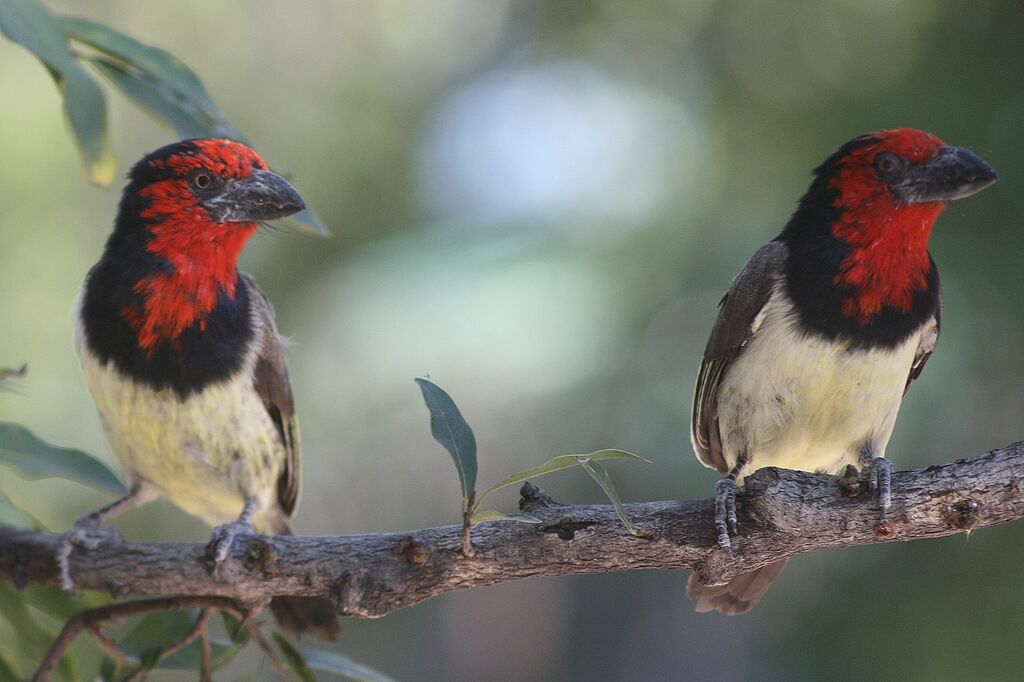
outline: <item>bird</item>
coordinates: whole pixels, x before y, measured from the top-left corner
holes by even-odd
[[[197,138],[172,143],[145,156],[131,168],[114,225],[99,260],[89,271],[75,306],[75,346],[83,374],[109,445],[130,490],[123,498],[78,520],[64,538],[58,553],[63,587],[74,587],[67,562],[74,547],[94,548],[113,532],[100,524],[162,496],[181,509],[216,526],[207,551],[215,566],[228,559],[235,536],[245,534],[291,535],[290,520],[297,510],[300,487],[300,436],[285,358],[286,340],[277,332],[274,309],[252,277],[237,270],[238,255],[262,222],[292,215],[306,208],[303,198],[287,180],[271,171],[255,151],[232,140]],[[339,632],[335,606],[329,599],[310,597],[274,597],[269,604],[282,629],[294,636],[307,631],[327,641]]]
[[[892,464],[884,455],[904,396],[934,351],[939,336],[942,299],[938,272],[927,246],[934,223],[948,202],[973,195],[997,181],[997,174],[986,161],[968,149],[950,146],[931,133],[905,127],[861,135],[842,145],[814,170],[814,178],[781,233],[752,256],[724,294],[697,374],[691,418],[691,444],[700,462],[724,475],[715,485],[714,520],[718,546],[731,557],[737,528],[736,495],[747,474],[769,466],[825,473],[856,472],[872,495],[883,520],[892,504]],[[744,613],[754,607],[786,563],[783,559],[731,579],[726,585],[705,586],[692,574],[686,587],[699,612]]]

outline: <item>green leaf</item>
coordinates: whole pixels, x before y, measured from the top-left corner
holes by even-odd
[[[95,67],[128,97],[158,117],[164,119],[183,137],[225,137],[248,144],[245,137],[218,108],[195,73],[175,56],[161,49],[150,46],[105,25],[82,18],[63,17],[59,20],[63,29],[69,37],[102,53],[99,57],[92,57],[88,60]]]
[[[593,461],[624,460],[647,463],[651,463],[649,460],[629,452],[615,449],[606,449],[584,455],[570,454],[555,457],[540,465],[514,473],[486,490],[477,499],[477,504],[489,494],[498,490],[514,485],[554,472],[575,467],[581,458],[587,458]]]
[[[298,213],[284,219],[284,221],[290,225],[299,232],[304,234],[321,237],[329,237],[331,233],[318,216],[312,209],[308,208]]]
[[[173,93],[159,83],[139,76],[118,63],[90,57],[87,61],[102,75],[120,90],[124,95],[133,100],[154,117],[164,120],[181,138],[208,137],[231,137],[217,130],[206,119],[190,109],[180,106]]]
[[[318,682],[315,675],[303,656],[284,636],[277,632],[273,632],[272,636],[288,667],[296,676],[304,682]]]
[[[416,378],[416,382],[420,388],[431,417],[431,431],[434,439],[449,452],[456,466],[462,488],[464,510],[468,509],[469,500],[474,493],[477,473],[476,445],[475,436],[452,399],[443,389],[426,379]]]
[[[635,535],[640,534],[631,524],[625,512],[622,502],[606,469],[599,462],[587,457],[580,457],[577,462],[599,485],[612,503],[622,523],[630,534]]]
[[[11,466],[28,478],[63,477],[114,494],[125,494],[127,490],[110,468],[94,457],[76,449],[58,447],[44,442],[20,425],[0,421],[0,463]]]
[[[541,520],[529,514],[518,512],[514,512],[508,513],[493,509],[487,509],[474,512],[471,517],[471,525],[475,526],[481,523],[496,521],[511,521],[534,524],[541,523]]]
[[[57,17],[36,0],[4,0],[0,5],[0,30],[11,40],[21,45],[36,55],[44,64],[63,95],[65,114],[82,158],[87,177],[96,184],[107,187],[114,179],[117,162],[109,143],[106,127],[106,101],[100,88],[75,59],[69,49],[63,29]]]
[[[345,656],[334,652],[316,649],[303,649],[301,652],[310,668],[324,672],[330,672],[358,682],[394,682],[393,679],[367,666],[356,662]]]

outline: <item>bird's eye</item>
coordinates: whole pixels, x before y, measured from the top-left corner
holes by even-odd
[[[876,157],[874,161],[874,165],[877,171],[883,175],[891,175],[897,172],[903,168],[903,163],[901,159],[892,153],[887,152],[883,152]]]
[[[191,176],[190,181],[193,187],[199,190],[208,190],[213,184],[213,179],[211,175],[204,171],[200,171]]]

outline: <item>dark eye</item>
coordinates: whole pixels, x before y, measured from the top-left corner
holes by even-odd
[[[191,185],[196,189],[201,190],[206,190],[211,188],[214,184],[214,180],[211,174],[205,171],[198,171],[191,176],[190,181]]]
[[[884,152],[875,157],[874,166],[879,173],[886,176],[894,174],[903,169],[904,163],[900,158],[893,154],[888,152]]]

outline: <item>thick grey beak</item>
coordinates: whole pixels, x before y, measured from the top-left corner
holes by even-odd
[[[963,198],[976,193],[996,182],[999,177],[989,164],[976,154],[966,149],[950,146],[941,149],[927,162],[907,173],[906,178],[895,188],[905,202],[944,202]]]
[[[282,218],[305,209],[305,202],[296,189],[282,177],[270,171],[254,170],[250,177],[228,181],[219,193],[203,202],[203,205],[212,219],[217,222],[254,222]]]

